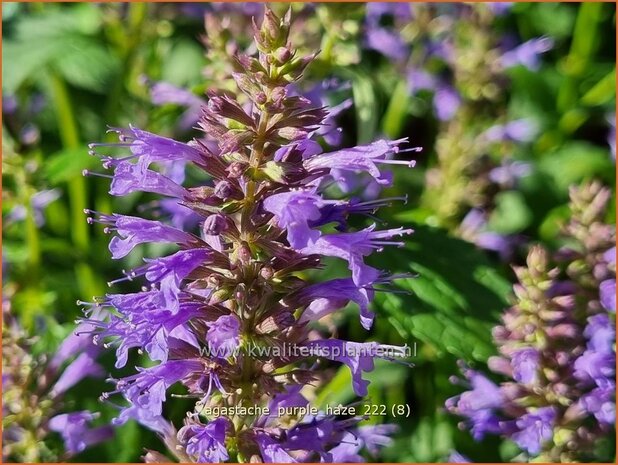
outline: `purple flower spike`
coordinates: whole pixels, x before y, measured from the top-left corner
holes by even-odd
[[[232,50],[233,39],[222,50],[219,34],[226,28],[234,37],[235,20],[224,25],[207,13],[205,41],[210,59],[219,62],[225,89],[209,89],[195,128],[204,134],[187,144],[134,128],[118,129],[120,144],[92,144],[97,151],[124,147],[132,153],[124,157],[101,156],[104,167],[115,169],[110,192],[116,196],[141,191],[168,197],[152,201],[137,211],[155,216],[151,219],[88,211],[90,223],[103,223],[107,233],[115,232],[108,246],[115,260],[127,256],[138,244],[151,243],[175,244],[178,249],[150,260],[111,283],[140,280],[141,289],[125,294],[109,294],[86,304],[84,324],[99,347],[116,349],[115,367],[125,367],[133,350],[159,363],[115,381],[116,390],[103,396],[122,396],[115,425],[132,420],[160,435],[177,462],[307,462],[362,459],[363,448],[373,454],[390,443],[392,426],[360,427],[363,417],[340,418],[313,411],[282,422],[280,413],[230,414],[229,406],[270,406],[274,409],[309,405],[301,392],[306,385],[321,383],[316,356],[346,364],[352,372],[352,387],[360,396],[368,393],[368,381],[362,377],[374,367],[374,358],[395,359],[409,356],[407,348],[329,339],[316,340],[312,323],[352,302],[359,306],[362,326],[369,330],[375,317],[368,307],[377,288],[403,276],[389,276],[363,263],[367,256],[389,245],[403,246],[392,238],[412,232],[401,227],[379,231],[365,221],[367,217],[377,222],[376,209],[406,197],[366,201],[394,180],[391,172],[382,170],[383,165],[413,167],[414,161],[390,159],[394,155],[419,149],[398,149],[404,140],[384,140],[323,154],[322,144],[338,144],[345,139],[334,118],[353,103],[348,98],[329,110],[330,90],[344,90],[348,84],[324,80],[303,95],[297,82],[315,55],[302,57],[289,43],[290,13],[280,19],[266,7],[262,27],[255,27],[255,44],[243,52]],[[201,101],[189,93],[160,82],[151,88],[154,103],[173,102],[195,110]],[[180,383],[186,397],[194,400],[179,432],[163,415],[175,398],[168,393]],[[324,256],[345,259],[351,272],[321,284],[308,282],[312,270],[322,270]],[[359,198],[329,198],[334,182],[344,191],[363,190]],[[164,459],[150,450],[147,460]],[[207,413],[213,407],[222,408],[221,415]]]
[[[504,380],[498,385],[469,370],[464,371],[473,388],[447,401],[446,409],[465,418],[461,426],[468,427],[474,440],[481,440],[487,433],[499,435],[516,443],[529,461],[542,461],[552,457],[575,461],[599,456],[598,440],[605,437],[615,421],[615,303],[609,300],[608,287],[614,293],[615,225],[604,224],[605,210],[611,192],[599,183],[594,182],[571,188],[571,219],[562,229],[560,239],[569,245],[553,253],[538,245],[530,247],[526,266],[513,267],[519,281],[513,286],[517,302],[503,313],[502,324],[493,329],[493,338],[501,355],[488,358],[488,368]],[[467,218],[466,228],[475,229],[485,221],[479,212]],[[565,432],[579,431],[564,442]]]

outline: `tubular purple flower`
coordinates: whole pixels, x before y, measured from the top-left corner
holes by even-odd
[[[230,458],[225,445],[226,434],[226,430],[228,426],[228,420],[224,418],[218,418],[205,425],[192,424],[185,426],[178,431],[178,439],[180,443],[185,444],[187,454],[195,458],[198,463],[221,463],[226,461]]]
[[[461,98],[458,93],[453,87],[446,85],[440,85],[437,89],[435,93],[433,102],[436,115],[440,121],[449,121],[454,117],[461,104]]]
[[[600,287],[600,299],[601,303],[605,309],[614,313],[616,312],[616,283],[615,279],[609,279],[601,282]]]
[[[519,447],[525,450],[530,454],[538,454],[541,450],[543,443],[551,439],[553,435],[553,430],[556,413],[553,407],[544,407],[536,410],[535,412],[526,414],[515,422],[520,431],[513,434],[513,439]]]
[[[169,387],[195,372],[203,372],[204,365],[199,361],[189,360],[175,360],[166,362],[154,367],[146,369],[140,369],[138,373],[134,375],[120,379],[116,383],[117,390],[122,393],[131,404],[156,416],[160,416],[162,412],[162,405],[166,399],[166,392]],[[122,416],[118,419],[125,420]]]
[[[141,166],[127,161],[119,161],[116,166],[110,190],[110,194],[117,196],[122,196],[139,191],[155,193],[172,197],[183,198],[189,193],[185,189],[167,177],[161,174],[151,170],[145,169]]]
[[[76,359],[65,368],[61,375],[52,388],[50,393],[53,398],[62,394],[83,379],[89,377],[102,378],[105,374],[103,367],[96,362],[96,358],[100,353],[102,349],[92,345],[88,350],[78,355]]]
[[[532,120],[526,119],[517,119],[502,125],[496,125],[492,126],[485,131],[482,136],[486,137],[490,141],[495,142],[502,141],[527,142],[531,141],[534,138],[538,131],[538,127]]]
[[[540,66],[540,61],[539,56],[544,53],[552,49],[554,45],[553,39],[546,37],[542,37],[538,38],[532,39],[503,54],[501,61],[502,64],[506,69],[517,65],[521,65],[531,70],[537,70]]]
[[[383,358],[389,358],[382,352],[389,352],[405,356],[405,348],[403,347],[382,345],[375,342],[359,343],[352,342],[334,339],[324,340],[309,341],[306,345],[310,348],[313,355],[322,357],[345,364],[349,367],[353,378],[353,387],[356,394],[360,396],[367,396],[367,389],[369,382],[362,378],[363,372],[373,371],[374,365],[374,360],[376,357]]]
[[[225,315],[220,317],[211,324],[206,336],[207,341],[212,355],[217,358],[226,358],[233,354],[239,343],[240,322],[236,316],[232,315]]]
[[[337,257],[347,261],[352,274],[352,279],[357,286],[364,286],[369,285],[376,281],[379,275],[379,271],[363,263],[363,257],[369,255],[375,250],[380,250],[387,245],[403,246],[403,242],[389,241],[391,237],[413,233],[411,229],[399,228],[374,232],[375,224],[365,229],[354,233],[329,234],[319,237],[316,242],[302,249],[304,254],[318,254],[326,256]]]
[[[193,235],[169,226],[165,225],[158,221],[144,219],[137,217],[115,214],[113,215],[99,215],[98,221],[89,217],[89,222],[99,222],[108,225],[105,232],[115,231],[119,235],[112,238],[110,242],[109,249],[112,253],[112,258],[117,259],[123,258],[131,252],[136,245],[149,242],[160,243],[174,243],[188,245],[194,243],[199,243],[199,239]]]
[[[261,455],[265,463],[297,463],[297,461],[290,455],[286,452],[283,446],[265,434],[258,434],[255,438],[260,450]]]
[[[525,384],[535,384],[538,378],[538,372],[540,364],[539,362],[540,356],[538,351],[532,348],[525,348],[512,353],[511,364],[513,371],[513,378],[518,382]]]
[[[113,436],[113,430],[110,426],[105,426],[89,429],[88,425],[96,416],[89,411],[82,411],[65,414],[61,414],[54,417],[50,420],[49,425],[50,430],[60,433],[64,441],[66,450],[71,454],[76,454],[83,451],[89,446],[107,440]]]
[[[96,148],[108,146],[128,147],[132,153],[132,157],[137,157],[139,164],[145,168],[152,162],[178,161],[191,161],[198,163],[203,161],[203,156],[200,151],[190,145],[179,142],[172,139],[156,135],[131,126],[127,129],[117,128],[110,129],[110,132],[114,132],[118,134],[120,144],[110,144],[92,143],[89,146],[93,155]]]
[[[574,367],[574,376],[581,381],[587,383],[594,383],[602,387],[606,385],[615,374],[615,353],[611,352],[601,352],[589,349],[575,360]]]
[[[609,384],[604,387],[598,387],[581,397],[579,404],[584,410],[593,415],[601,423],[614,426],[616,418],[615,393],[616,391],[615,385]]]
[[[456,451],[453,451],[449,456],[447,460],[448,463],[471,463],[471,460],[467,457],[463,455]]]
[[[360,311],[361,324],[365,329],[369,330],[372,325],[374,317],[373,313],[369,310],[369,304],[373,297],[373,288],[359,288],[350,278],[342,278],[312,285],[302,290],[298,298],[302,302],[306,301],[311,302],[302,313],[299,322],[303,322],[316,321],[333,312],[346,306],[349,301],[353,301],[359,305]]]
[[[203,100],[188,90],[180,88],[168,82],[156,82],[150,89],[150,95],[153,104],[158,105],[170,104],[170,103],[188,107],[196,107],[198,108],[205,104],[204,100]],[[196,115],[195,122],[198,119]]]
[[[401,139],[396,141],[390,141],[380,140],[364,146],[358,146],[353,148],[340,150],[335,152],[315,155],[306,160],[303,164],[308,171],[319,172],[326,169],[332,176],[332,170],[359,172],[367,173],[375,179],[379,184],[388,184],[391,180],[384,177],[377,165],[382,164],[414,166],[415,161],[399,161],[386,159],[387,156],[399,152],[398,146],[407,139]]]
[[[320,231],[312,230],[309,226],[309,222],[316,221],[321,217],[320,208],[324,203],[320,196],[309,190],[290,191],[273,195],[265,199],[263,204],[265,209],[274,214],[277,218],[279,226],[287,229],[287,239],[291,246],[297,249],[300,249],[314,243],[320,235]]]

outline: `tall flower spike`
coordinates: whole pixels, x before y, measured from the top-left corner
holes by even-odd
[[[527,266],[514,269],[520,282],[513,287],[517,298],[515,305],[505,312],[502,325],[494,328],[494,338],[501,356],[489,358],[489,368],[509,380],[497,385],[481,374],[467,369],[463,373],[473,388],[446,402],[446,409],[466,419],[461,427],[470,429],[474,439],[479,440],[488,434],[498,434],[513,440],[528,458],[543,462],[603,461],[609,458],[599,455],[597,440],[608,435],[615,423],[615,308],[608,308],[604,301],[604,283],[615,282],[615,226],[604,224],[603,218],[610,191],[596,182],[571,189],[571,218],[564,228],[563,237],[568,245],[552,254],[540,246],[533,246],[528,254]]]
[[[96,326],[97,339],[116,347],[118,368],[126,364],[129,350],[138,349],[158,364],[116,381],[116,390],[127,402],[114,422],[121,423],[132,418],[158,433],[177,460],[198,462],[241,461],[356,461],[363,446],[374,454],[379,446],[388,444],[392,427],[362,427],[362,417],[294,416],[284,423],[276,416],[235,412],[234,406],[308,404],[299,390],[317,380],[316,357],[347,365],[352,372],[354,391],[365,396],[369,382],[362,376],[373,369],[374,359],[408,357],[406,348],[331,339],[313,329],[313,323],[353,302],[359,305],[362,324],[368,330],[374,320],[369,308],[375,286],[397,279],[363,263],[366,256],[386,246],[404,244],[392,239],[412,232],[402,228],[377,230],[375,225],[356,231],[348,229],[347,218],[355,214],[370,215],[388,202],[326,199],[325,188],[345,172],[349,177],[367,173],[382,185],[390,182],[381,165],[413,165],[413,161],[391,159],[406,152],[398,149],[404,140],[384,141],[323,154],[319,142],[327,110],[294,93],[292,88],[314,56],[300,57],[288,41],[290,13],[280,18],[266,8],[262,25],[254,27],[258,56],[235,55],[233,75],[243,102],[231,93],[210,90],[198,124],[205,137],[185,144],[133,128],[117,131],[131,156],[104,157],[104,167],[113,168],[112,193],[121,196],[137,190],[165,195],[200,218],[200,237],[157,220],[119,215],[94,214],[89,222],[100,222],[117,235],[109,243],[114,259],[125,257],[136,245],[148,242],[167,243],[179,250],[160,258],[152,258],[120,280],[145,277],[149,287],[132,294],[111,294],[98,300],[96,307],[112,308],[104,322],[85,321]],[[179,432],[163,418],[168,389],[179,382],[197,402]],[[182,187],[155,170],[171,160],[192,163],[212,178],[212,186]],[[320,257],[337,257],[347,261],[353,275],[314,285],[300,278],[299,272],[321,267]],[[215,407],[226,407],[230,413],[221,416],[211,413]],[[325,233],[323,227],[334,223],[339,233]],[[150,450],[146,457],[153,461],[159,454]]]
[[[61,413],[64,407],[63,398],[66,391],[87,377],[102,378],[105,370],[95,361],[102,349],[94,345],[88,334],[94,328],[88,323],[81,324],[61,344],[49,361],[33,355],[32,342],[10,313],[9,289],[3,289],[2,362],[3,371],[2,376],[3,405],[2,462],[55,462],[81,452],[87,447],[109,439],[113,436],[113,429],[108,425],[91,428],[90,424],[98,416],[88,411]],[[48,438],[53,433],[59,433],[64,441],[64,451],[62,455]],[[93,321],[99,316],[93,311]]]

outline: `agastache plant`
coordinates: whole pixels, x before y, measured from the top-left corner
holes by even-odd
[[[464,367],[465,379],[472,389],[446,402],[448,410],[465,418],[461,428],[469,429],[474,439],[479,440],[489,434],[501,435],[514,441],[523,453],[516,460],[532,459],[542,462],[602,461],[612,457],[601,441],[610,435],[615,423],[615,226],[604,223],[605,207],[612,193],[598,183],[591,183],[571,190],[571,219],[564,228],[563,234],[566,244],[554,254],[540,246],[533,246],[528,254],[527,265],[514,268],[519,281],[514,288],[517,303],[503,314],[502,325],[494,327],[493,335],[501,355],[489,359],[489,367],[495,373],[509,378],[498,385],[478,371]]]
[[[365,257],[390,245],[403,245],[397,238],[412,232],[402,228],[379,230],[373,225],[355,231],[348,228],[348,217],[355,214],[368,216],[390,200],[366,202],[327,198],[325,192],[345,176],[366,173],[383,186],[391,182],[383,167],[413,162],[392,160],[403,141],[385,140],[325,154],[314,139],[328,114],[326,108],[313,106],[308,99],[288,92],[316,55],[299,56],[289,43],[290,13],[280,19],[267,9],[261,27],[254,26],[257,56],[235,55],[233,78],[247,103],[242,105],[232,92],[210,90],[198,124],[205,137],[182,143],[135,128],[115,129],[122,141],[114,146],[127,149],[131,154],[114,157],[100,153],[104,144],[92,144],[93,152],[101,154],[105,168],[113,169],[110,194],[123,195],[138,191],[160,194],[200,217],[199,230],[181,230],[160,220],[88,211],[90,223],[102,223],[112,236],[109,247],[114,259],[124,258],[140,243],[169,243],[178,249],[165,257],[145,259],[145,264],[127,273],[126,280],[142,279],[147,285],[138,293],[106,295],[87,305],[86,313],[106,311],[104,321],[84,319],[96,327],[95,341],[116,348],[116,368],[127,365],[131,348],[147,355],[155,364],[115,381],[115,389],[104,398],[122,396],[125,401],[114,423],[120,424],[133,419],[157,432],[176,459],[183,462],[239,462],[360,461],[363,448],[374,454],[379,446],[388,444],[392,426],[360,426],[363,417],[340,418],[322,413],[290,413],[279,417],[277,407],[307,407],[308,401],[304,395],[321,377],[315,359],[325,359],[349,366],[355,394],[365,397],[369,382],[362,375],[374,368],[374,359],[409,356],[407,348],[329,338],[311,327],[317,321],[352,302],[359,306],[362,325],[369,330],[375,317],[368,307],[377,288],[396,278],[365,263]],[[170,397],[168,390],[179,382],[196,402],[179,431],[164,416],[164,404]],[[184,187],[154,169],[179,161],[189,163],[213,179],[207,185]],[[312,284],[305,280],[307,271],[321,269],[322,256],[345,260],[352,276]],[[159,452],[148,451],[145,461],[170,461]],[[254,406],[270,408],[270,413],[251,413]]]
[[[90,329],[82,326],[64,340],[49,360],[44,356],[34,355],[33,348],[35,342],[18,323],[11,312],[11,303],[8,296],[13,291],[5,287],[3,291],[2,360],[2,393],[3,397],[2,422],[2,462],[42,462],[65,460],[95,444],[110,439],[113,435],[113,430],[109,425],[91,427],[98,414],[88,411],[76,411],[61,413],[68,406],[64,399],[66,392],[85,378],[102,378],[105,372],[96,360],[101,351],[83,331]],[[64,451],[55,450],[48,438],[54,433],[60,433],[64,443]]]

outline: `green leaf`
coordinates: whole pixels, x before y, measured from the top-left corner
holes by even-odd
[[[526,3],[522,2],[513,5],[522,12],[518,15],[520,20],[532,36],[544,34],[557,38],[566,37],[570,35],[575,21],[575,10],[569,6],[558,2],[536,3]],[[530,27],[534,28],[531,31]]]
[[[378,122],[377,100],[374,90],[374,84],[372,80],[368,75],[358,72],[353,72],[352,86],[353,96],[357,119],[357,140],[358,144],[365,144],[373,141],[376,133]]]
[[[97,159],[89,155],[86,147],[75,150],[67,149],[50,156],[45,165],[45,175],[52,186],[69,180],[77,176],[81,176],[83,170],[97,165]]]
[[[389,264],[389,271],[393,273],[412,273],[418,277],[395,281],[398,286],[411,294],[378,293],[376,297],[380,311],[384,312],[393,326],[407,332],[401,336],[407,339],[415,338],[433,347],[439,354],[450,353],[462,359],[484,361],[496,351],[491,340],[491,328],[498,322],[498,316],[508,305],[507,299],[511,291],[511,284],[493,268],[484,253],[471,244],[448,236],[444,231],[419,225],[408,241],[405,249],[389,250],[382,253],[381,262]]]
[[[4,91],[8,93],[15,93],[24,80],[38,72],[52,60],[63,53],[63,45],[61,41],[55,40],[41,41],[35,45],[30,43],[22,42],[7,41],[3,44],[2,57],[3,62],[2,69],[2,86]]]
[[[616,71],[614,68],[613,70],[592,87],[581,99],[582,104],[589,106],[601,105],[611,101],[616,96]]]
[[[398,137],[402,131],[407,118],[410,102],[410,97],[408,89],[408,84],[406,80],[400,80],[394,90],[382,121],[382,131],[390,138],[394,139]]]
[[[48,10],[43,14],[21,15],[11,35],[5,42],[3,48],[3,88],[9,92],[15,92],[24,80],[41,72],[41,69],[52,63],[57,66],[65,78],[73,84],[91,90],[103,90],[107,80],[118,65],[118,60],[103,46],[101,41],[93,36],[99,29],[101,23],[100,8],[85,4],[68,9]]]
[[[72,37],[67,37],[67,44],[63,53],[54,60],[54,64],[62,76],[71,84],[88,90],[101,92],[105,89],[112,76],[117,73],[119,67],[119,63],[115,56],[110,53],[106,48],[99,43],[86,37],[80,36],[74,36]]]
[[[615,169],[608,150],[585,142],[577,141],[568,143],[559,149],[543,157],[539,163],[539,170],[551,178],[558,190],[565,192],[571,184],[578,183],[586,178],[597,177],[612,185],[615,178]]]
[[[489,219],[489,225],[490,229],[502,234],[510,234],[520,232],[530,225],[532,218],[532,214],[528,206],[522,193],[517,191],[506,191],[498,194],[495,198],[496,206]]]
[[[185,40],[176,42],[162,69],[162,80],[181,86],[188,85],[200,80],[203,66],[205,61],[202,48],[195,43]]]
[[[432,417],[423,417],[413,432],[409,437],[410,454],[405,461],[420,463],[435,462],[441,462],[453,451],[453,427],[447,420],[444,415],[436,415]]]

